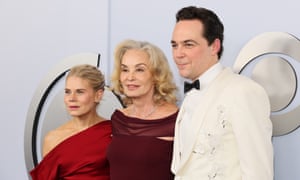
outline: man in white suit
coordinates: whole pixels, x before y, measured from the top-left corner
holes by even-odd
[[[174,60],[181,76],[194,82],[190,86],[191,90],[185,93],[185,97],[182,103],[175,127],[175,133],[173,159],[171,168],[175,175],[176,180],[273,180],[273,150],[271,138],[272,136],[272,124],[270,120],[270,105],[268,97],[263,88],[251,79],[234,73],[228,68],[223,67],[219,61],[223,51],[223,24],[215,13],[207,9],[190,6],[183,8],[176,13],[176,22],[173,33],[171,42]]]

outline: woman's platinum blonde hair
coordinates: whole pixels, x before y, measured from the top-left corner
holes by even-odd
[[[72,67],[68,73],[66,78],[73,76],[81,78],[88,81],[88,82],[95,91],[97,91],[101,89],[104,90],[105,83],[105,79],[104,76],[98,68],[94,66],[87,64],[81,64],[83,65],[79,65]]]
[[[155,87],[153,99],[155,103],[164,103],[162,102],[176,103],[177,100],[176,95],[177,88],[174,82],[172,73],[169,66],[168,61],[161,49],[154,45],[148,42],[142,41],[126,40],[117,45],[115,50],[114,57],[114,67],[111,79],[112,86],[111,87],[113,91],[121,96],[124,104],[127,105],[132,103],[131,99],[126,96],[120,82],[121,62],[124,55],[127,51],[133,49],[142,51],[146,53],[149,57],[150,71],[153,77],[154,81],[154,85]]]

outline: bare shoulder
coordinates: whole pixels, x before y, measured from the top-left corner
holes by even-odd
[[[176,112],[178,110],[178,106],[177,105],[172,103],[166,103],[168,102],[164,103],[161,105],[160,105],[162,110],[173,112]]]
[[[121,109],[118,109],[119,111],[126,115],[130,115],[132,113],[132,109],[131,111],[129,107],[131,106]]]
[[[50,131],[46,134],[44,138],[43,149],[43,157],[47,154],[54,148],[63,141],[74,134],[75,133],[70,127],[69,129],[69,124],[67,121],[67,123],[55,129]]]
[[[171,115],[178,111],[178,106],[176,104],[168,103],[167,102],[162,104],[158,107],[158,114],[162,117]]]

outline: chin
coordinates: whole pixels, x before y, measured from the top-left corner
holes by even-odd
[[[84,113],[74,112],[70,112],[69,114],[74,117],[77,117],[82,115]]]
[[[180,72],[180,74],[183,78],[190,79],[189,76],[189,74],[185,72]]]
[[[129,98],[135,98],[139,96],[137,95],[127,94],[126,96]]]

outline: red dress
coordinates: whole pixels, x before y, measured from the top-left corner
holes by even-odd
[[[175,176],[171,173],[170,169],[172,157],[173,141],[169,141],[158,139],[157,137],[174,137],[174,131],[175,123],[178,112],[161,119],[151,120],[143,120],[136,118],[128,117],[117,109],[113,114],[111,119],[113,128],[113,136],[112,141],[108,148],[107,156],[110,164],[110,168],[111,180],[173,180]]]
[[[106,157],[106,153],[107,147],[111,141],[111,121],[103,121],[95,125],[68,138],[59,144],[45,156],[41,162],[30,172],[30,174],[33,180],[109,180],[109,165]]]

